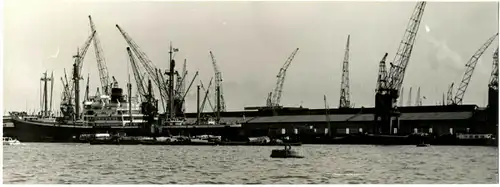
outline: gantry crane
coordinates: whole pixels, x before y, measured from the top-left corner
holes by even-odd
[[[217,112],[225,112],[226,110],[226,106],[225,102],[224,97],[222,86],[222,73],[220,72],[216,62],[216,60],[212,52],[213,51],[209,51],[212,62],[214,70],[215,76],[215,84],[216,94],[217,108]]]
[[[378,86],[375,98],[375,105],[376,111],[374,117],[376,122],[375,133],[392,134],[392,118],[394,117],[398,118],[400,114],[396,106],[396,104],[404,78],[405,73],[410,57],[424,11],[426,2],[418,2],[409,21],[402,40],[401,41],[395,57],[393,61],[390,65],[389,72],[386,71],[385,60],[386,54],[384,55],[383,62],[380,63],[380,68],[378,78]]]
[[[459,86],[453,100],[447,104],[451,105],[461,105],[467,88],[469,84],[475,68],[479,59],[485,51],[488,48],[498,35],[498,33],[496,33],[496,34],[488,39],[475,53],[469,60],[466,64],[466,70]]]
[[[342,70],[341,87],[340,100],[339,104],[339,108],[349,108],[351,107],[350,100],[349,71],[349,51],[350,35],[348,35],[347,40],[344,57]]]
[[[97,62],[100,80],[101,85],[103,93],[107,95],[109,95],[111,90],[109,87],[110,87],[109,80],[109,75],[103,51],[100,42],[99,38],[97,36],[97,32],[95,28],[95,26],[90,15],[88,17],[90,22],[91,32],[96,32],[96,33],[93,39],[94,48]]]
[[[280,107],[280,101],[282,94],[282,92],[286,75],[286,72],[294,58],[297,53],[299,49],[300,48],[296,48],[288,58],[280,70],[277,76],[277,81],[276,86],[273,92],[270,93],[267,100],[267,106],[270,107],[275,108]]]

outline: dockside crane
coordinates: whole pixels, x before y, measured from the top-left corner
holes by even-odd
[[[91,29],[91,32],[95,32],[96,33],[93,39],[93,41],[98,68],[100,80],[101,85],[103,93],[109,95],[111,90],[109,87],[109,75],[103,51],[101,46],[100,41],[97,35],[97,30],[96,32],[95,26],[90,15],[88,16]]]
[[[160,96],[162,101],[166,101],[168,98],[166,97],[166,93],[168,93],[167,87],[165,87],[159,77],[156,75],[155,66],[152,62],[147,56],[125,31],[117,24],[116,26],[119,31],[122,35],[132,51],[133,51],[141,63],[148,74],[150,81],[151,79],[160,90]]]
[[[130,63],[132,68],[133,73],[136,84],[137,90],[139,94],[141,102],[142,101],[146,101],[148,97],[148,92],[147,94],[146,89],[144,86],[145,83],[140,71],[140,69],[131,50],[130,51],[130,47],[127,47],[126,49],[128,54]]]
[[[492,71],[490,76],[490,80],[488,86],[493,89],[497,91],[498,91],[498,74],[499,70],[498,63],[498,55],[499,49],[498,46],[494,52],[493,57]]]
[[[471,79],[476,66],[479,59],[485,51],[488,48],[498,35],[498,33],[496,33],[496,34],[488,39],[475,53],[469,60],[469,61],[465,64],[466,70],[461,81],[460,85],[459,85],[451,105],[461,105],[463,101],[464,96]]]
[[[489,125],[498,125],[498,95],[499,97],[498,86],[498,55],[499,50],[498,47],[497,47],[493,55],[493,60],[492,71],[488,86],[488,106],[487,104],[488,117],[487,117]]]
[[[379,79],[377,91],[375,98],[375,105],[376,111],[374,117],[376,122],[375,133],[392,134],[393,118],[399,118],[400,114],[396,106],[396,104],[404,78],[405,73],[412,51],[419,27],[425,8],[426,2],[418,2],[409,21],[402,40],[401,41],[394,59],[390,66],[388,74],[383,73],[386,71],[385,67],[380,67]],[[382,64],[385,66],[385,62]]]
[[[276,85],[274,91],[269,94],[270,98],[267,99],[267,106],[269,107],[276,108],[280,107],[280,101],[282,94],[285,79],[286,75],[286,72],[294,58],[297,53],[299,49],[300,48],[296,48],[288,58],[280,70],[277,76],[277,80]]]
[[[219,69],[215,58],[212,52],[213,51],[209,51],[212,62],[214,70],[215,76],[215,84],[216,94],[217,108],[217,112],[225,112],[226,110],[226,106],[225,102],[224,97],[222,86],[222,74]]]
[[[376,89],[376,93],[377,93],[383,89],[386,84],[387,78],[386,78],[387,76],[386,61],[388,54],[389,53],[385,53],[385,54],[379,63],[379,68],[377,80]]]
[[[342,70],[341,89],[340,97],[339,108],[349,108],[351,107],[350,100],[349,71],[349,51],[350,35],[348,35],[345,51]]]

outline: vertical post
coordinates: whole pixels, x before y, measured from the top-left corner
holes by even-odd
[[[75,99],[74,97],[75,103],[75,120],[78,120],[79,118],[80,111],[79,107],[80,101],[80,97],[79,93],[80,93],[79,83],[80,79],[79,72],[78,73],[79,70],[76,63],[74,63],[73,66],[73,76],[75,92]],[[76,60],[76,62],[79,62],[79,60]],[[78,58],[80,57],[75,57]]]
[[[197,88],[197,116],[196,125],[200,125],[200,85],[198,85]]]
[[[44,74],[43,72],[43,77],[39,80],[43,81],[43,90],[41,90],[41,96],[40,101],[41,99],[41,108],[42,110],[41,115],[42,117],[46,117],[48,114],[48,97],[47,92],[48,94],[47,87],[47,82],[49,79],[47,77],[47,72],[45,72]]]
[[[50,108],[49,110],[51,115],[53,115],[52,109],[53,101],[53,89],[54,83],[53,72],[52,72],[50,80],[51,80],[51,86],[50,101]]]
[[[216,101],[217,99],[216,103],[217,101],[216,108],[216,119],[217,125],[219,124],[220,120],[220,88],[217,84],[216,89]]]
[[[43,93],[44,99],[43,97],[44,103],[44,114],[43,114],[45,118],[48,114],[48,96],[47,92],[48,94],[47,83],[48,79],[47,78],[47,72],[45,72],[44,75],[44,89]]]
[[[131,123],[133,122],[132,117],[132,86],[130,82],[128,84],[128,102],[129,100],[128,104],[130,125],[134,125]],[[130,78],[129,79],[130,81]]]
[[[168,108],[169,112],[169,116],[172,120],[175,116],[174,105],[174,77],[175,61],[172,56],[173,54],[173,50],[171,42],[170,44],[169,56],[170,62],[169,78],[168,91],[169,91],[168,102],[169,107]]]

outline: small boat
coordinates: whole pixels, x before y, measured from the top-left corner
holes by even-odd
[[[276,149],[272,150],[272,152],[270,156],[272,158],[305,158],[302,156],[298,155],[298,153],[296,151],[292,150],[290,145],[285,145],[285,149]]]
[[[427,144],[423,142],[421,143],[416,145],[416,147],[429,147],[430,145],[431,144]]]
[[[9,137],[3,137],[3,145],[17,145],[21,144],[20,141],[19,141],[16,139]]]

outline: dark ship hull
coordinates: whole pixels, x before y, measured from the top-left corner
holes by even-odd
[[[11,119],[13,120],[15,130],[17,131],[16,136],[17,139],[22,142],[72,142],[76,139],[82,134],[90,134],[102,132],[109,132],[109,133],[121,131],[127,133],[135,134],[139,131],[139,127],[125,128],[95,128],[88,126],[83,126],[68,124],[63,124],[56,122],[35,121],[31,120],[25,120],[20,117],[15,116]]]
[[[195,127],[191,125],[177,126],[166,126],[161,128],[157,128],[134,126],[106,126],[98,127],[75,125],[70,123],[50,122],[44,121],[26,120],[19,116],[13,116],[12,119],[16,133],[15,138],[22,142],[79,142],[78,139],[80,135],[85,134],[106,133],[115,134],[120,133],[129,136],[160,136],[183,135],[187,135],[191,136],[208,134],[224,136],[222,137],[229,140],[240,140],[243,138],[239,136],[241,126],[233,125],[206,125]]]

